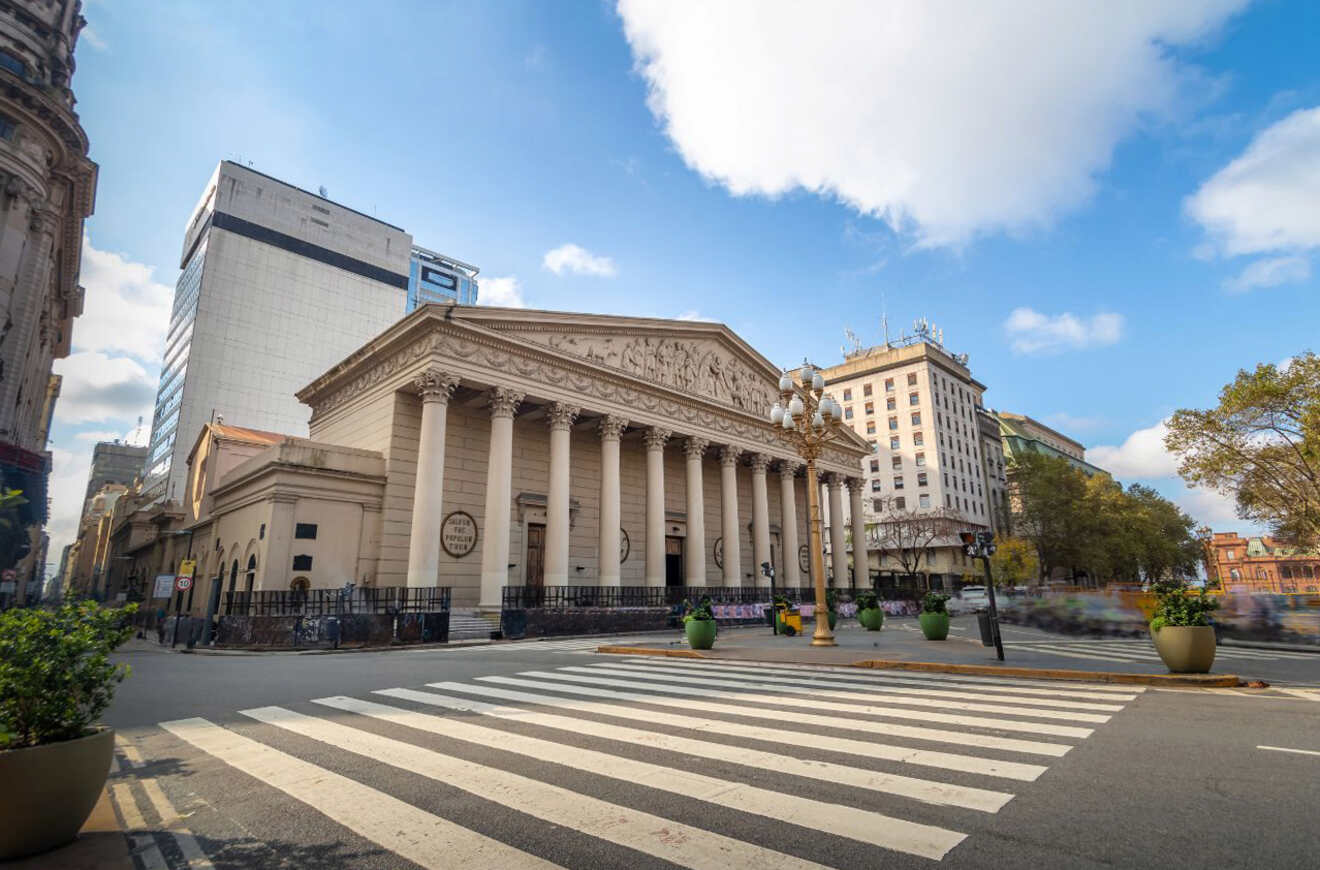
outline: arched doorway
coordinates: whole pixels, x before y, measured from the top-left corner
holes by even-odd
[[[251,593],[254,589],[256,565],[256,560],[255,555],[251,555],[248,560],[245,573],[246,583],[246,592]]]

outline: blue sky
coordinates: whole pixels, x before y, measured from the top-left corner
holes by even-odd
[[[680,2],[482,3],[138,3],[89,0],[73,85],[101,176],[83,258],[88,313],[77,322],[54,434],[52,556],[72,537],[93,440],[126,435],[150,408],[184,224],[217,160],[232,158],[408,229],[419,243],[481,266],[485,298],[541,308],[723,320],[775,362],[837,361],[846,328],[875,343],[886,310],[893,333],[926,316],[943,328],[950,349],[968,354],[989,406],[1034,415],[1082,441],[1125,482],[1148,481],[1218,528],[1246,528],[1218,495],[1186,491],[1159,444],[1159,422],[1177,407],[1206,406],[1238,369],[1314,347],[1320,206],[1320,6],[1305,2],[1210,0],[1116,4],[787,3],[730,1],[715,8]]]

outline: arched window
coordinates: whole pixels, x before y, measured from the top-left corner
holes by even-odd
[[[1306,565],[1302,567],[1302,578],[1313,578],[1314,576],[1312,566]]]
[[[255,579],[256,562],[255,553],[249,557],[246,568],[246,591],[250,593],[253,591]]]
[[[307,577],[296,577],[291,582],[290,587],[292,591],[305,594],[309,591],[311,585]]]
[[[1230,569],[1230,578],[1232,581],[1239,582],[1241,579],[1241,574],[1239,569],[1235,568]]]
[[[1292,570],[1288,565],[1284,565],[1280,567],[1280,577],[1285,580],[1292,579]]]
[[[1259,580],[1266,580],[1266,571],[1262,568],[1258,567],[1256,570],[1256,578]]]
[[[232,563],[229,586],[229,591],[231,592],[235,591],[236,587],[238,572],[239,568],[237,558]]]

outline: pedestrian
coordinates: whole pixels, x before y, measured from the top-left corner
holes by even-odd
[[[164,607],[158,607],[156,614],[156,627],[159,645],[164,645],[166,611]]]

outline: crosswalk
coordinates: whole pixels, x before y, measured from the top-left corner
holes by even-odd
[[[1079,744],[1141,696],[1141,688],[930,674],[857,672],[842,668],[622,657],[548,669],[380,689],[363,698],[338,695],[237,711],[230,722],[191,718],[160,723],[165,733],[252,779],[252,789],[272,789],[271,799],[290,802],[288,813],[314,812],[404,861],[426,868],[612,865],[628,854],[693,868],[870,867],[884,860],[858,843],[924,862],[940,861]],[[428,803],[390,777],[424,778],[447,797]],[[490,822],[457,812],[456,794],[490,808]]]
[[[560,640],[530,640],[462,645],[446,648],[433,647],[408,651],[418,653],[434,653],[439,652],[449,655],[461,655],[465,654],[534,652],[593,653],[602,645],[627,646],[642,643],[655,643],[655,636],[638,636],[636,637],[607,637],[579,638]]]
[[[1047,654],[1067,658],[1085,660],[1130,662],[1158,664],[1162,661],[1149,638],[1114,639],[1110,638],[1029,641],[1004,641],[1006,648]],[[1265,661],[1298,660],[1320,663],[1320,654],[1256,648],[1218,646],[1215,659],[1245,663]]]

